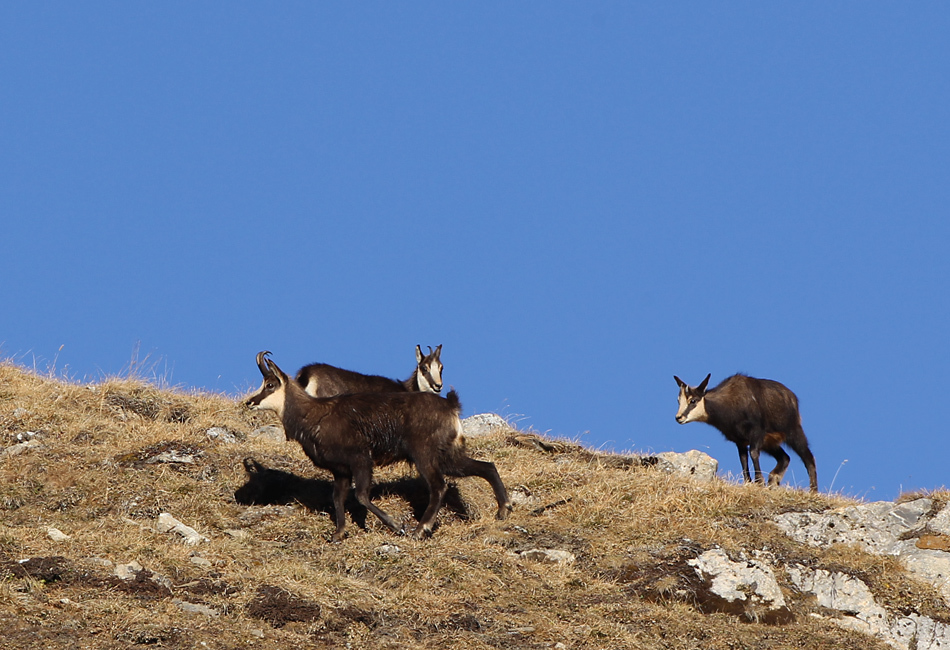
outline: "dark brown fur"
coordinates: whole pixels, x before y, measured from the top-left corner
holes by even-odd
[[[314,363],[301,368],[296,375],[296,380],[304,389],[315,378],[317,385],[316,397],[330,397],[343,394],[373,392],[420,392],[418,373],[429,363],[439,360],[442,345],[439,345],[434,352],[429,346],[430,353],[419,362],[416,369],[408,379],[401,381],[378,375],[368,375],[340,368],[324,363]],[[441,389],[441,383],[438,384],[436,393]]]
[[[691,400],[705,397],[706,422],[720,430],[723,435],[737,446],[745,480],[751,481],[747,457],[751,455],[757,483],[763,481],[759,460],[760,452],[764,451],[777,459],[777,465],[769,475],[769,484],[779,484],[790,462],[789,455],[781,448],[784,443],[800,456],[809,474],[810,490],[818,491],[815,462],[802,427],[798,401],[795,394],[779,382],[736,374],[726,379],[713,389],[704,390],[709,377],[696,388],[689,387],[675,376],[677,382]]]
[[[265,381],[260,390],[245,401],[248,406],[256,406],[283,387],[283,411],[281,418],[287,438],[298,441],[315,466],[331,471],[334,477],[335,541],[341,541],[345,524],[344,502],[352,482],[359,502],[395,532],[402,532],[402,527],[370,501],[373,468],[401,461],[413,463],[429,488],[429,504],[413,534],[416,538],[430,534],[447,489],[446,476],[480,476],[491,484],[498,504],[497,519],[504,519],[511,508],[507,493],[494,465],[468,456],[458,430],[458,417],[462,409],[457,394],[453,389],[446,398],[428,392],[376,393],[350,394],[327,398],[315,398],[308,395],[298,383],[289,379],[275,364],[261,353],[257,359]]]

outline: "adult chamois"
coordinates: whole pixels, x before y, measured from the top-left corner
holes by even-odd
[[[358,501],[394,532],[402,533],[404,528],[370,501],[373,468],[403,461],[413,464],[427,484],[429,495],[428,505],[412,536],[418,539],[430,535],[447,489],[446,477],[480,476],[491,484],[498,505],[497,520],[506,519],[512,503],[493,463],[473,459],[466,454],[459,416],[462,407],[454,389],[444,398],[429,392],[373,393],[346,394],[328,398],[312,398],[297,382],[292,380],[267,356],[270,352],[260,352],[256,358],[263,380],[261,387],[244,401],[249,408],[275,411],[282,422],[287,439],[298,441],[315,466],[330,471],[334,478],[333,498],[336,528],[331,541],[342,541],[345,524],[344,503],[352,483]]]
[[[377,375],[367,375],[322,363],[310,364],[300,369],[296,376],[296,381],[305,388],[307,393],[315,397],[328,397],[350,393],[375,392],[402,392],[407,391],[440,393],[443,385],[442,380],[443,365],[440,359],[441,344],[434,350],[428,345],[429,354],[423,355],[420,345],[416,345],[417,368],[408,379],[401,381]]]
[[[769,474],[769,485],[779,485],[791,459],[781,446],[785,444],[800,456],[808,472],[811,492],[818,489],[815,461],[802,427],[797,396],[780,382],[737,374],[727,378],[714,388],[706,391],[710,374],[696,387],[691,387],[674,375],[679,388],[677,422],[683,424],[696,421],[705,422],[715,427],[730,441],[736,443],[745,481],[752,482],[748,465],[748,455],[752,458],[756,482],[763,483],[759,460],[760,452],[764,451],[777,460],[777,465]]]

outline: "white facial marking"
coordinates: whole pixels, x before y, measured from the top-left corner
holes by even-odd
[[[255,395],[268,391],[268,382],[277,383],[277,387],[268,395],[258,403],[250,408],[257,410],[268,410],[275,411],[281,418],[284,404],[284,387],[275,379],[265,379],[260,388]]]
[[[691,398],[687,395],[686,389],[681,388],[678,400],[679,407],[676,416],[676,420],[681,424],[698,421],[702,422],[707,419],[707,415],[705,407],[705,396],[701,397],[690,409]]]
[[[421,368],[417,368],[417,381],[421,392],[430,392],[437,393],[441,389],[442,381],[441,376],[442,364],[437,361],[433,361],[429,366],[429,372],[435,384],[429,382],[426,373],[422,372]],[[440,386],[437,391],[435,385]]]

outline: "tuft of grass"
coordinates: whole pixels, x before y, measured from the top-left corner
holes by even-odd
[[[853,573],[865,579],[880,600],[898,609],[914,602],[935,613],[940,603],[932,589],[905,576],[898,563],[849,548],[814,549],[793,543],[770,522],[775,514],[795,510],[817,511],[852,503],[847,497],[723,482],[699,483],[565,441],[512,430],[468,440],[473,455],[494,461],[506,485],[530,496],[532,505],[516,509],[505,523],[494,521],[494,499],[486,483],[473,477],[456,481],[433,538],[421,542],[395,535],[348,500],[348,537],[341,545],[327,543],[332,530],[329,475],[314,468],[295,443],[268,443],[250,435],[259,426],[277,423],[271,415],[245,411],[233,397],[165,388],[131,375],[84,384],[26,370],[10,362],[0,364],[0,447],[15,444],[17,434],[34,430],[39,445],[0,463],[0,647],[32,648],[238,647],[507,648],[643,648],[886,647],[808,614],[821,613],[784,583],[795,617],[787,624],[742,623],[724,614],[705,614],[690,600],[691,578],[684,561],[715,545],[733,553],[766,550],[779,559]],[[411,467],[397,466],[376,471],[375,501],[396,517],[412,521],[424,508],[425,491]],[[153,529],[156,516],[165,511],[211,540],[194,547]],[[238,490],[248,481],[243,462],[249,456],[268,469],[270,485],[251,500]],[[566,549],[577,557],[572,564],[551,565],[521,558],[521,552],[536,548]],[[136,561],[144,568],[133,581],[120,581],[109,567]],[[227,443],[206,434],[214,426],[232,432],[239,442]],[[55,543],[46,532],[53,526],[71,537]],[[162,453],[188,462],[152,462]],[[184,604],[209,608],[189,613]]]

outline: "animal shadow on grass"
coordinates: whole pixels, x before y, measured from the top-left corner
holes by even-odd
[[[284,505],[297,502],[312,512],[321,512],[333,516],[333,482],[329,480],[304,478],[287,471],[269,468],[250,457],[243,460],[248,480],[234,492],[235,501],[242,505]],[[427,508],[429,497],[427,486],[420,476],[402,478],[375,484],[371,491],[371,500],[375,501],[384,496],[399,496],[408,502],[416,522],[420,519]],[[455,484],[450,482],[443,503],[443,508],[451,511],[463,521],[472,518],[471,510]],[[360,504],[350,490],[344,506],[352,521],[362,529],[366,529],[367,509]],[[407,529],[412,527],[411,522],[406,522]]]

